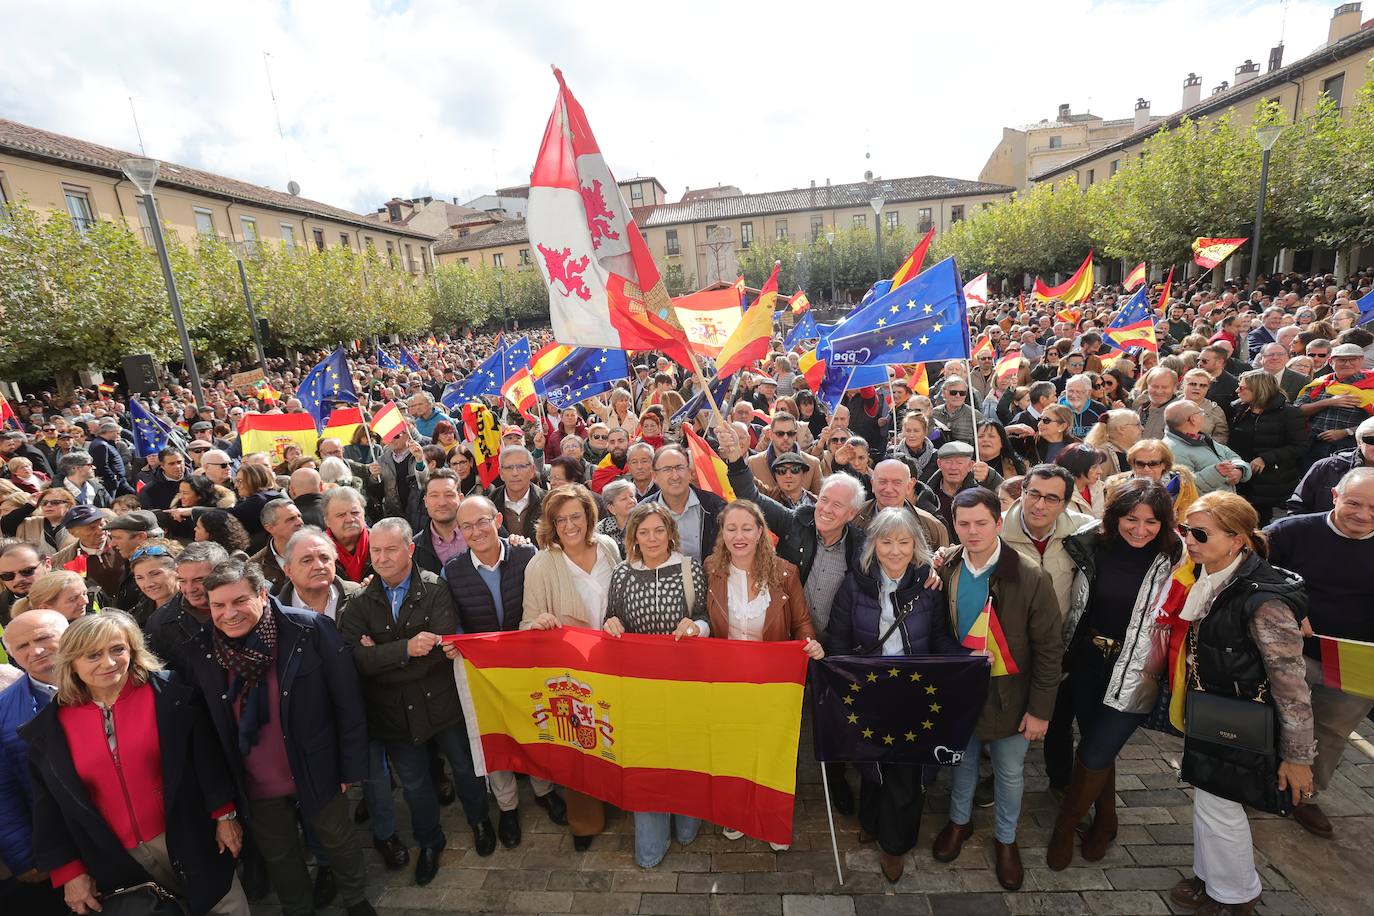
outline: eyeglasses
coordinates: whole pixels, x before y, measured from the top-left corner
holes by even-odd
[[[1133,468],[1140,469],[1150,469],[1161,468],[1165,466],[1165,461],[1162,459],[1157,459],[1153,460],[1136,460],[1131,463]]]
[[[1026,489],[1023,494],[1026,501],[1031,502],[1039,501],[1051,506],[1056,506],[1060,504],[1064,501],[1063,497],[1057,495],[1044,493],[1030,489]]]
[[[36,565],[20,569],[15,571],[0,573],[0,581],[8,583],[18,577],[28,578],[34,575],[38,567]]]
[[[1038,424],[1052,423],[1056,423],[1063,422],[1053,417],[1047,416],[1043,416],[1037,419]]]
[[[796,430],[784,431],[774,430],[771,435],[776,438],[779,437],[795,438],[798,434]]]
[[[1207,544],[1209,537],[1208,532],[1204,529],[1179,523],[1178,528],[1181,534],[1185,537],[1191,537],[1197,544]]]
[[[608,435],[602,434],[591,434],[590,439],[594,441],[599,441],[608,439]]]
[[[44,507],[67,506],[68,502],[62,499],[47,499],[40,501],[39,506]]]
[[[1374,445],[1374,436],[1365,435],[1367,436],[1361,436],[1360,441],[1365,445]]]
[[[808,469],[789,464],[777,468],[773,470],[774,476],[785,475],[801,475]]]
[[[466,535],[474,532],[484,526],[489,525],[495,520],[495,515],[481,518],[474,522],[462,524],[458,525],[458,529]]]
[[[227,468],[231,466],[231,462],[214,462],[202,461],[202,467],[220,467]]]
[[[843,443],[847,441],[847,436],[832,436],[828,441],[830,444]]]
[[[578,523],[584,522],[585,518],[585,514],[581,512],[576,513],[578,514],[559,516],[554,519],[554,523],[556,527],[564,527]]]
[[[529,470],[533,465],[526,463],[522,463],[520,464],[505,464],[500,470],[521,471]]]
[[[163,545],[151,545],[153,546],[142,547],[136,550],[130,557],[130,563],[146,557],[169,556],[170,552]]]
[[[655,472],[662,473],[669,475],[674,475],[688,472],[688,466],[684,464],[682,465],[663,466],[654,469]]]

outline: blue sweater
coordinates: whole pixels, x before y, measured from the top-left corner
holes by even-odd
[[[1356,540],[1341,536],[1328,525],[1325,512],[1284,517],[1274,522],[1264,530],[1270,541],[1269,563],[1299,574],[1305,581],[1309,597],[1309,617],[1314,633],[1333,637],[1374,642],[1374,606],[1369,599],[1369,570],[1374,567],[1374,539]],[[1308,638],[1305,642],[1305,655],[1319,659],[1317,640]]]

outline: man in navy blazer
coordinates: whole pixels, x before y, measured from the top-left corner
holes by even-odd
[[[9,658],[26,674],[0,693],[0,858],[15,876],[0,892],[0,911],[39,915],[68,913],[61,891],[52,887],[47,874],[35,869],[33,853],[33,799],[29,779],[27,745],[16,731],[47,705],[57,691],[57,648],[68,623],[63,615],[50,609],[31,610],[14,618],[2,636]]]

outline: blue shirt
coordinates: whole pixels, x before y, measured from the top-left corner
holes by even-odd
[[[488,566],[477,559],[476,554],[471,557],[475,569],[491,594],[494,602],[496,617],[500,626],[504,629],[504,610],[501,585],[502,571],[502,566],[506,558],[506,546],[503,541],[500,555],[495,565]]]
[[[399,620],[399,610],[408,593],[414,573],[414,569],[402,582],[395,586],[388,586],[383,579],[382,584],[391,606],[394,620]]]
[[[990,576],[1000,557],[1000,545],[985,567],[975,573],[967,561],[966,554],[958,572],[958,585],[956,601],[956,639],[962,642],[987,603],[990,593]]]

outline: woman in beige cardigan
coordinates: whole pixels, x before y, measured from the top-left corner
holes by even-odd
[[[540,550],[526,567],[521,629],[550,629],[565,625],[600,630],[605,616],[611,574],[622,558],[613,538],[596,532],[597,509],[590,491],[582,484],[570,484],[553,489],[544,499],[535,537]],[[594,836],[605,830],[604,802],[565,788],[568,821],[577,851],[588,849]]]

